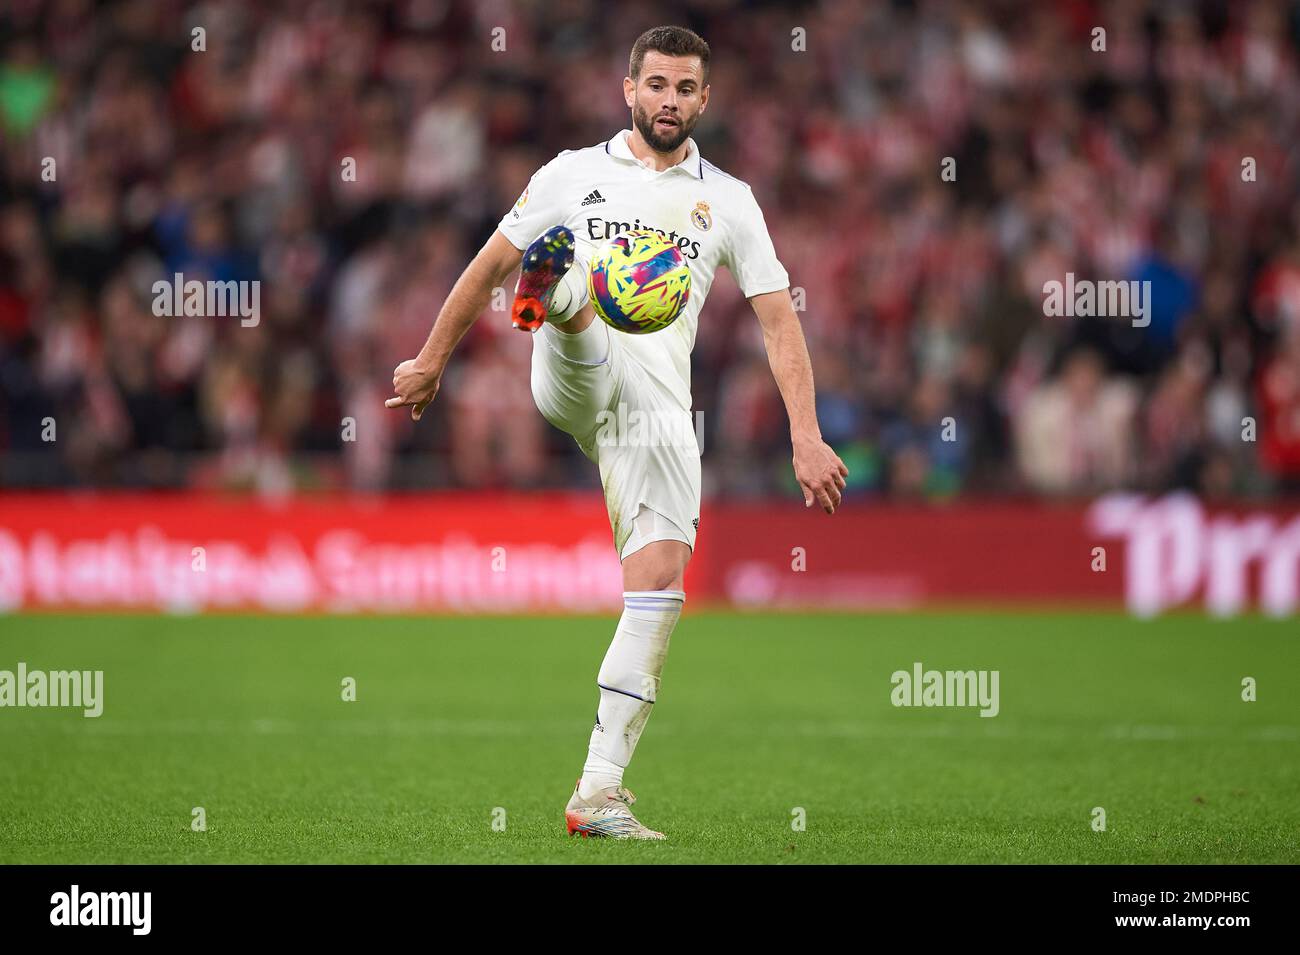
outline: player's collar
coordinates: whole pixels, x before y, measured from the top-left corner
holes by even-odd
[[[698,179],[703,179],[703,161],[694,138],[687,137],[687,154],[682,162],[663,171],[684,173]],[[606,152],[617,159],[640,163],[639,159],[632,153],[626,139],[631,135],[631,131],[626,129],[613,136],[606,144]]]

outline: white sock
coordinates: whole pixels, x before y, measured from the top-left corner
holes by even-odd
[[[547,304],[547,323],[561,323],[569,321],[589,299],[586,277],[587,267],[584,261],[576,257],[573,264],[561,279],[552,289]]]
[[[590,798],[597,793],[615,790],[622,785],[624,768],[590,749],[582,770],[579,792],[582,798]]]
[[[600,365],[607,359],[609,352],[609,328],[604,322],[594,318],[585,330],[574,334],[566,333],[554,328],[548,321],[538,333],[543,335],[548,345],[563,358],[578,364],[593,365]]]
[[[625,608],[598,673],[600,696],[596,723],[590,739],[588,756],[579,785],[580,798],[590,798],[597,793],[617,788],[622,782],[623,771],[629,763],[659,691],[660,679],[671,635],[680,615],[685,596],[682,591],[659,590],[624,592]]]

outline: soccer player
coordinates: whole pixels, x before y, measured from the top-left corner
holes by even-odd
[[[789,292],[787,274],[776,255],[761,211],[748,186],[705,160],[690,135],[709,105],[709,46],[691,30],[668,26],[650,29],[634,43],[623,89],[634,127],[588,148],[564,151],[541,168],[452,289],[419,355],[396,366],[388,408],[409,406],[416,421],[433,399],[452,351],[489,302],[492,293],[523,261],[512,312],[514,327],[533,332],[531,386],[536,405],[547,421],[571,435],[599,469],[623,578],[624,610],[597,675],[600,701],[584,767],[565,812],[568,833],[642,839],[664,838],[635,819],[623,776],[657,697],[668,644],[684,602],[683,576],[695,544],[700,502],[700,452],[691,426],[690,355],[701,310],[718,266],[729,268],[757,316],[774,376],[789,415],[795,474],[807,504],[834,514],[849,471],[821,436],[814,409],[814,387],[809,355]],[[585,286],[587,265],[595,249],[620,233],[638,229],[656,230],[677,244],[691,268],[689,304],[673,324],[652,334],[627,335],[596,319]],[[674,440],[646,441],[610,430],[635,412],[637,421],[680,421],[683,427],[663,429]]]

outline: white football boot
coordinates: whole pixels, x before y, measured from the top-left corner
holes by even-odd
[[[607,837],[619,839],[663,840],[667,837],[662,833],[649,829],[636,819],[629,808],[635,803],[635,796],[627,789],[620,787],[612,792],[603,792],[584,800],[579,794],[579,788],[575,785],[575,790],[565,809],[566,826],[569,835],[580,834],[584,837]]]

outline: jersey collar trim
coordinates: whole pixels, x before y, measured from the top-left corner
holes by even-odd
[[[687,138],[687,155],[681,163],[669,168],[666,172],[681,172],[698,179],[703,179],[703,161],[694,138]],[[615,158],[640,164],[640,161],[632,153],[627,143],[627,137],[631,135],[631,131],[626,129],[613,136],[605,145],[606,152]]]

